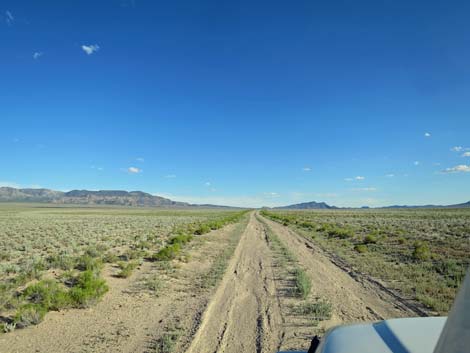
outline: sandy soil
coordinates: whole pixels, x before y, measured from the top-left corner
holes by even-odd
[[[197,238],[185,251],[189,259],[184,262],[174,262],[170,269],[163,270],[154,263],[146,263],[127,280],[112,277],[116,269],[108,267],[104,273],[111,290],[97,306],[86,310],[71,310],[49,313],[40,325],[0,336],[0,352],[159,352],[165,334],[176,332],[172,352],[203,353],[227,352],[248,353],[275,352],[279,350],[307,349],[313,335],[339,324],[415,315],[411,309],[374,285],[364,281],[358,281],[338,266],[316,245],[285,227],[262,217],[256,211],[249,214],[249,220]],[[300,315],[293,309],[304,301],[292,294],[292,276],[270,243],[268,229],[275,233],[281,241],[297,258],[297,265],[304,269],[312,282],[312,291],[306,301],[326,299],[332,304],[332,319],[318,323]],[[216,258],[234,241],[239,243],[217,288],[208,288],[201,282]],[[164,286],[158,298],[142,288],[142,279],[156,274],[163,278]]]

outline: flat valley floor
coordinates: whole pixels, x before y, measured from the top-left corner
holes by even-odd
[[[116,268],[109,265],[104,269],[104,276],[111,289],[98,304],[88,309],[75,309],[49,313],[40,325],[0,335],[0,352],[48,352],[146,352],[231,353],[276,352],[280,350],[306,350],[313,336],[339,324],[369,321],[417,315],[412,306],[363,278],[357,278],[335,264],[328,255],[314,243],[280,224],[270,221],[254,210],[240,222],[198,237],[185,248],[185,261],[175,261],[166,269],[156,262],[145,262],[127,279],[115,278]],[[302,268],[313,286],[307,298],[302,298],[294,292],[294,268]],[[332,315],[322,320],[301,310],[307,303],[329,302]],[[222,277],[215,285],[208,285],[209,273],[217,270],[218,262],[230,245],[234,248]],[[153,276],[161,277],[162,287],[154,294],[142,289],[142,283]]]

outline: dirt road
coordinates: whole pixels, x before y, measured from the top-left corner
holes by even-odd
[[[320,248],[282,225],[263,218],[254,211],[240,223],[195,239],[185,251],[185,258],[165,264],[145,263],[128,281],[112,276],[116,270],[108,266],[104,275],[111,289],[97,306],[84,310],[70,310],[49,313],[40,325],[0,336],[0,352],[120,352],[257,353],[307,349],[313,334],[321,334],[330,327],[339,324],[415,315],[411,310],[379,288],[356,280],[333,263]],[[303,269],[313,285],[310,293],[305,299],[294,293],[293,268]],[[326,300],[331,306],[329,318],[318,320],[298,309]],[[140,286],[149,276],[157,276],[164,284],[157,297]],[[208,274],[215,273],[222,256],[226,256],[227,267],[220,280],[210,280],[212,284],[208,285]],[[273,239],[283,246],[283,252],[276,247]],[[288,252],[290,260],[285,259]]]
[[[252,214],[248,225],[241,239],[232,261],[221,284],[207,309],[200,327],[187,353],[228,352],[238,353],[243,352],[275,352],[280,346],[282,339],[282,323],[281,310],[272,267],[272,257],[268,246],[264,238],[262,226]]]
[[[276,350],[307,349],[313,334],[322,332],[332,326],[342,323],[365,321],[374,321],[385,318],[406,316],[414,314],[394,302],[393,298],[365,287],[329,261],[321,251],[306,243],[301,237],[282,226],[253,213],[247,228],[241,239],[231,263],[222,282],[204,314],[202,323],[187,353],[238,352],[276,352]],[[278,254],[270,248],[267,234],[268,227],[298,260],[298,265],[306,271],[312,283],[312,291],[307,299],[301,299],[291,294],[292,281],[289,280],[289,272],[278,260]],[[306,302],[315,302],[323,298],[332,304],[332,312],[331,319],[317,323],[299,315],[295,308]]]

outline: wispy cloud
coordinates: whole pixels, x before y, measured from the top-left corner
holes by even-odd
[[[99,170],[97,171],[102,171],[105,169],[102,167],[98,166],[98,167],[93,165],[92,164],[91,169]]]
[[[101,48],[96,44],[92,44],[94,45],[82,45],[81,47],[84,52],[88,55],[90,55],[98,51]]]
[[[279,193],[275,192],[266,192],[265,191],[264,196],[271,198],[276,198],[280,197]]]
[[[395,174],[391,173],[390,174],[386,174],[385,177],[390,178],[396,177],[395,176]]]
[[[451,148],[451,151],[456,152],[460,152],[464,149],[463,148],[462,146],[455,146]]]
[[[212,185],[211,182],[208,181],[204,183],[205,186],[210,187]]]
[[[429,132],[425,132],[424,135],[426,137],[431,137],[431,134]]]
[[[447,168],[441,172],[445,173],[455,173],[466,172],[470,172],[470,165],[465,165],[461,164],[463,165],[458,165],[454,167],[450,168]]]
[[[144,158],[140,157],[136,158],[136,160],[140,162],[144,162],[146,160]]]
[[[5,20],[7,24],[7,25],[12,26],[15,20],[15,19],[12,13],[8,10],[6,10],[5,13]]]
[[[377,191],[377,188],[373,187],[364,187],[362,188],[354,188],[350,190],[354,191],[358,191],[371,192]]]
[[[365,177],[363,176],[357,176],[353,178],[347,177],[349,178],[344,178],[344,180],[349,182],[352,181],[356,180],[359,181],[365,180]]]
[[[43,56],[43,53],[41,52],[34,52],[33,55],[33,59],[37,60],[38,59],[42,56]]]
[[[470,152],[466,152],[462,154],[462,157],[470,157]]]
[[[419,161],[415,161],[413,164],[416,166],[420,165],[420,162]]]
[[[308,172],[312,170],[310,167],[304,167],[302,170],[306,172]]]
[[[135,167],[130,167],[126,170],[130,173],[133,174],[137,174],[142,172],[142,169]]]
[[[0,181],[0,187],[7,187],[16,188],[20,188],[22,187],[18,184],[14,182],[4,181]]]
[[[176,176],[175,174],[170,174],[163,176],[168,179],[172,179],[177,177]]]

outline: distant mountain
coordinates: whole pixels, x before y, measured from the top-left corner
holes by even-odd
[[[137,206],[156,207],[184,207],[193,206],[188,203],[173,201],[169,199],[139,191],[105,190],[96,191],[82,190],[74,190],[67,192],[56,191],[47,189],[19,189],[8,187],[0,187],[0,202],[34,202],[43,203],[66,204],[99,205]]]
[[[285,206],[279,207],[275,207],[275,209],[337,209],[337,207],[328,205],[324,202],[319,202],[311,201],[313,202],[308,202],[296,204]]]
[[[317,202],[313,201],[309,202],[296,204],[286,206],[276,207],[273,209],[351,209],[346,207],[341,207],[331,206],[323,202]],[[470,208],[470,201],[465,203],[450,205],[423,205],[419,206],[401,205],[396,205],[381,207],[377,207],[375,208],[390,209],[416,209],[439,208]],[[362,206],[361,209],[374,209],[368,206]]]
[[[411,208],[415,209],[424,208],[470,208],[470,201],[467,201],[469,202],[459,204],[449,205],[422,205],[418,206],[400,205],[395,205],[383,207],[381,208],[389,208],[398,209]]]

